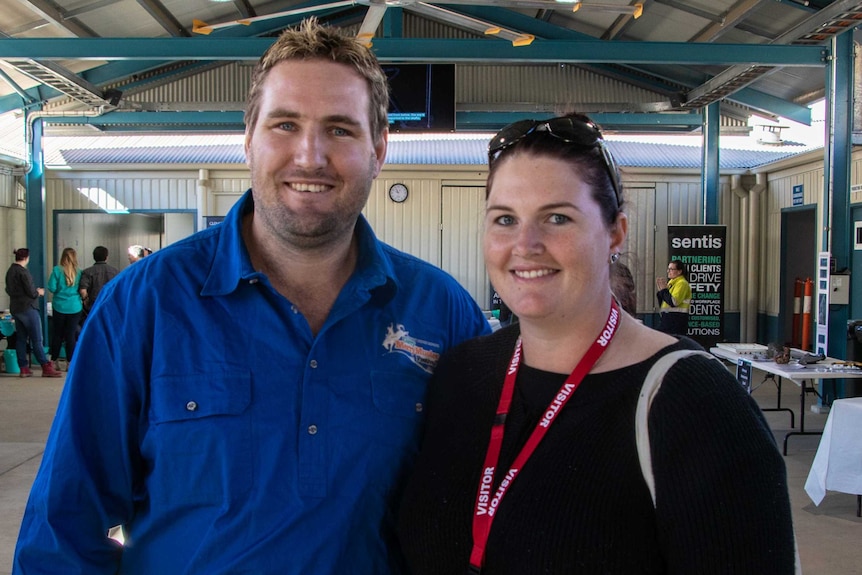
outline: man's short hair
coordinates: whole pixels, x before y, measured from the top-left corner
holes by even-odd
[[[99,262],[103,262],[107,261],[109,253],[107,248],[103,246],[97,246],[93,251],[93,257],[94,261]]]
[[[388,125],[389,89],[385,74],[373,53],[364,45],[338,28],[323,27],[314,16],[302,21],[299,27],[285,30],[273,44],[264,53],[253,70],[250,89],[248,94],[244,119],[248,132],[253,132],[258,118],[262,86],[272,68],[281,62],[291,60],[310,60],[319,59],[347,65],[356,71],[368,83],[370,105],[369,116],[372,135],[375,144],[380,142],[383,134]]]

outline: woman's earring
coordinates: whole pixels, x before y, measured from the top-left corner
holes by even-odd
[[[617,263],[617,262],[620,258],[621,254],[618,252],[616,252],[610,255],[610,263],[613,264]]]

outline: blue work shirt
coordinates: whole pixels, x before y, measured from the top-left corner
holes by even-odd
[[[427,381],[441,352],[466,339],[490,331],[487,321],[468,293],[443,271],[379,242],[362,216],[357,225],[358,267],[342,290],[317,337],[294,305],[274,290],[265,275],[254,270],[241,236],[241,218],[254,208],[249,191],[220,224],[204,230],[130,266],[105,287],[82,332],[25,513],[13,564],[13,574],[152,575],[377,574],[400,573],[401,558],[395,542],[394,521],[403,478],[417,451]],[[123,548],[107,538],[107,530],[123,524],[127,541]]]

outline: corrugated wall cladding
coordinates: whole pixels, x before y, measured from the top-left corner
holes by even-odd
[[[249,89],[252,69],[248,63],[232,62],[190,77],[183,78],[173,82],[124,95],[124,99],[133,102],[182,103],[244,103]]]
[[[630,268],[635,282],[638,313],[651,312],[654,305],[654,292],[656,272],[655,219],[656,215],[655,184],[650,182],[633,182],[624,184],[625,201],[623,208],[628,217],[628,232],[625,245],[622,251],[621,262]]]
[[[652,103],[666,100],[665,96],[616,81],[573,65],[541,64],[482,65],[461,64],[456,67],[456,102],[473,104],[534,103],[551,105],[555,104],[578,108],[577,104],[621,104]]]
[[[479,65],[457,64],[456,69],[456,102],[474,104],[534,102],[567,105],[590,103],[629,104],[661,102],[666,99],[663,95],[628,85],[571,65],[517,65]],[[124,98],[131,102],[155,102],[163,104],[214,103],[244,103],[249,86],[252,68],[247,64],[234,62],[193,76],[130,94],[124,94]]]
[[[480,38],[484,36],[472,32],[457,28],[431,20],[410,12],[403,11],[403,22],[404,34],[406,37],[451,39],[467,39]]]
[[[163,175],[153,174],[149,176],[129,177],[78,174],[76,178],[47,178],[45,182],[46,194],[46,210],[49,214],[55,210],[103,210],[107,211],[120,209],[137,210],[185,210],[197,208],[197,177],[183,178],[176,175]]]
[[[13,250],[27,246],[26,225],[26,212],[24,209],[0,207],[0,243],[3,249],[0,249],[0,268],[5,272],[14,261]],[[8,308],[8,298],[4,296],[0,309],[4,309]]]
[[[0,172],[0,206],[13,208],[18,207],[24,208],[23,204],[19,205],[17,201],[19,186],[17,178],[10,173],[9,174]]]
[[[440,267],[441,263],[440,233],[441,187],[439,179],[390,177],[383,173],[374,183],[363,213],[370,223],[379,239],[419,258]],[[388,188],[395,183],[404,183],[409,189],[408,199],[402,203],[396,203],[388,199]]]

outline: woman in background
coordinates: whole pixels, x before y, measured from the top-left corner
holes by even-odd
[[[658,329],[668,334],[687,335],[689,312],[692,295],[692,291],[687,279],[685,264],[679,260],[671,260],[667,268],[667,278],[662,277],[656,278],[657,298],[660,308],[660,323]]]
[[[78,267],[77,252],[72,248],[65,248],[62,253],[59,265],[54,267],[48,282],[48,290],[53,293],[52,308],[52,329],[50,351],[52,360],[56,363],[61,354],[61,347],[65,342],[65,354],[67,362],[71,362],[73,355],[83,308],[82,300],[79,291],[79,285],[82,272]]]
[[[611,262],[609,269],[611,290],[624,311],[635,317],[637,312],[637,293],[633,275],[629,267],[620,260]]]
[[[41,367],[43,377],[62,377],[61,373],[57,371],[47,357],[43,345],[42,317],[39,311],[38,298],[44,295],[44,288],[36,287],[31,274],[27,268],[30,260],[30,251],[26,248],[21,248],[14,251],[15,261],[7,271],[5,289],[10,298],[10,311],[15,321],[16,337],[16,353],[21,378],[32,376],[28,351],[28,341]]]
[[[698,348],[695,342],[654,331],[621,310],[612,295],[609,273],[625,243],[627,223],[617,171],[597,126],[584,116],[572,115],[541,121],[520,121],[505,128],[491,140],[483,248],[490,281],[520,321],[487,336],[471,340],[443,354],[429,386],[423,444],[400,510],[399,535],[410,572],[416,575],[512,574],[645,575],[726,575],[730,573],[794,574],[794,538],[784,462],[759,408],[721,363],[700,355],[684,357],[670,367],[649,411],[648,426],[655,504],[639,462],[634,421],[639,395],[648,370],[669,351]]]

